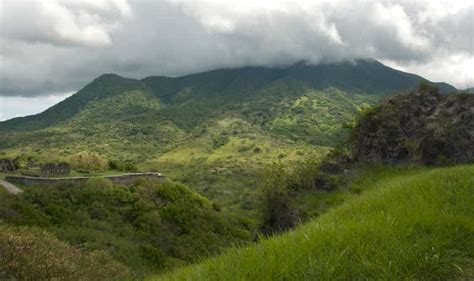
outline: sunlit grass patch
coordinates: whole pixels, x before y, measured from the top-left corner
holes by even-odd
[[[360,196],[350,200],[298,229],[276,237],[261,240],[257,245],[247,248],[230,250],[228,253],[167,275],[154,277],[158,280],[358,280],[362,279],[381,280],[450,280],[467,276],[474,257],[474,196],[472,192],[474,185],[474,166],[462,166],[453,168],[421,169],[415,172],[386,169],[384,173],[379,169],[379,179],[373,173],[370,181],[362,181],[358,184],[370,185],[359,187],[367,191]]]

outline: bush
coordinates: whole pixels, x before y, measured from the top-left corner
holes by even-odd
[[[223,146],[229,142],[229,137],[226,135],[216,135],[218,136],[213,136],[212,140],[213,144],[213,149],[217,149]]]
[[[109,163],[109,167],[110,169],[122,171],[127,172],[136,172],[138,169],[136,165],[129,160],[124,161],[118,160],[110,160]]]
[[[113,188],[113,185],[111,181],[105,178],[99,177],[94,177],[96,178],[91,178],[87,181],[86,185],[88,188],[99,189],[109,189]]]
[[[290,192],[287,173],[281,164],[274,164],[274,165],[264,170],[260,176],[259,181],[259,186],[261,194],[261,221],[260,230],[264,235],[268,235],[289,229],[295,226],[298,218],[297,212],[293,205],[293,199]]]
[[[319,172],[319,162],[312,159],[310,159],[297,163],[290,177],[291,180],[290,185],[291,189],[295,190],[308,189],[312,189],[316,188],[315,183],[315,179]]]
[[[5,280],[12,279],[19,280],[109,280],[128,277],[128,268],[122,264],[114,260],[106,252],[98,251],[86,252],[73,247],[59,240],[52,235],[46,232],[35,228],[25,227],[8,227],[0,226],[0,279]]]
[[[427,93],[425,92],[432,93],[438,93],[439,91],[439,87],[436,85],[429,82],[425,80],[420,80],[418,86],[418,90],[422,93]]]
[[[185,185],[171,182],[160,183],[144,180],[137,181],[132,187],[113,185],[105,178],[92,178],[85,185],[69,186],[44,186],[40,188],[27,190],[20,196],[0,196],[0,219],[11,225],[26,225],[40,227],[72,245],[80,245],[86,249],[107,251],[112,257],[131,268],[133,279],[139,279],[148,274],[187,262],[193,261],[204,256],[218,253],[221,248],[249,240],[250,236],[244,225],[224,212],[218,212],[209,200],[193,191]]]
[[[107,160],[104,158],[95,153],[87,152],[80,152],[69,157],[69,162],[74,170],[85,170],[94,171],[105,170],[108,166]]]

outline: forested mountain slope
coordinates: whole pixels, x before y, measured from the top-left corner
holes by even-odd
[[[302,62],[283,68],[247,67],[232,69],[222,69],[174,78],[153,76],[141,80],[125,78],[112,74],[107,74],[100,76],[75,94],[40,114],[0,122],[0,155],[10,158],[18,157],[25,163],[29,157],[37,162],[66,161],[91,154],[102,163],[127,163],[119,166],[130,167],[136,166],[140,170],[157,170],[172,178],[186,183],[226,206],[233,205],[244,208],[252,203],[246,201],[255,184],[255,170],[276,160],[289,164],[308,158],[318,159],[343,138],[346,132],[345,128],[359,111],[394,92],[415,88],[422,78],[416,75],[394,70],[374,60],[360,60],[353,62],[344,62],[313,65]],[[438,87],[445,91],[454,91],[455,87],[439,82]]]

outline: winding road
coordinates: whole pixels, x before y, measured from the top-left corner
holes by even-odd
[[[6,190],[8,193],[16,195],[17,194],[22,192],[24,191],[14,185],[6,181],[2,180],[0,180],[0,186],[3,186]]]

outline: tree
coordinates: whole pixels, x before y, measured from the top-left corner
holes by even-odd
[[[419,83],[418,88],[419,92],[424,93],[437,93],[439,90],[438,86],[429,82],[425,80],[420,80]]]
[[[261,214],[261,223],[259,229],[262,234],[267,235],[280,232],[291,228],[295,226],[298,218],[297,212],[293,205],[293,199],[291,195],[291,191],[289,187],[288,176],[281,163],[276,163],[263,171],[260,176],[258,182],[261,194],[261,206],[260,210]]]

